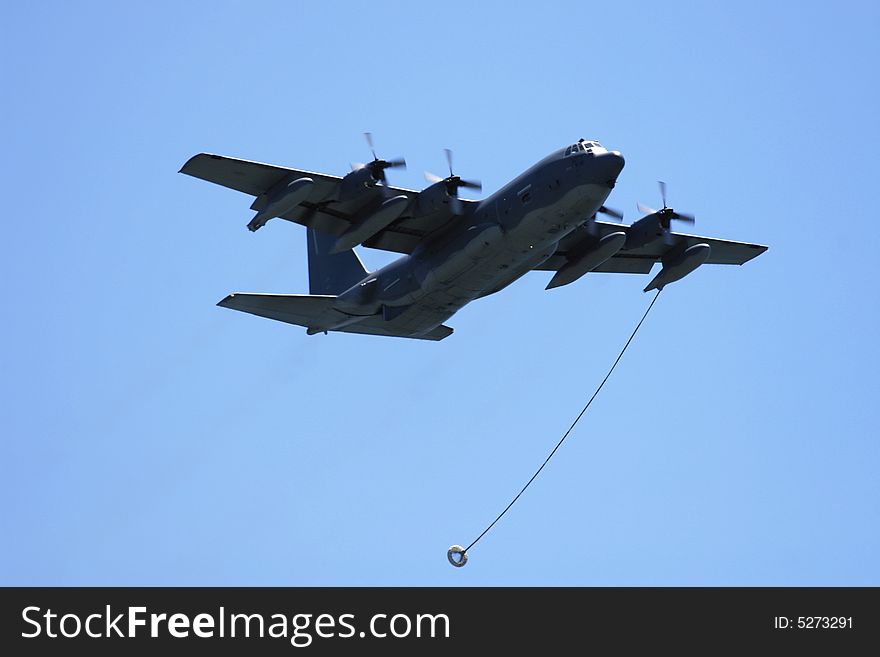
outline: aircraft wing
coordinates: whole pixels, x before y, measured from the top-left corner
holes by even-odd
[[[312,177],[318,185],[329,184],[334,177],[305,171],[300,171],[272,165],[226,157],[212,154],[203,153],[190,158],[181,168],[179,172],[254,196],[260,196],[283,178],[291,174],[297,177]]]
[[[207,153],[194,156],[183,165],[179,172],[257,197],[250,209],[260,209],[262,201],[269,190],[285,181],[305,177],[312,179],[316,185],[309,198],[282,215],[281,218],[339,236],[356,222],[366,209],[378,206],[387,196],[382,186],[370,187],[357,201],[341,202],[336,199],[336,192],[342,177],[294,169]],[[423,237],[447,221],[443,216],[419,217],[413,215],[410,208],[416,204],[411,204],[399,218],[364,242],[367,247],[408,254],[420,243]],[[417,191],[389,186],[388,195],[405,195],[412,201],[417,197]],[[465,204],[474,202],[462,200]]]
[[[705,264],[728,264],[741,265],[766,251],[768,247],[763,245],[698,236],[682,233],[672,233],[678,238],[684,239],[688,247],[701,243],[707,243],[711,248],[711,253]],[[659,261],[669,247],[661,240],[657,240],[647,245],[636,249],[620,251],[593,271],[599,272],[626,273],[649,273],[654,264]],[[550,258],[535,269],[546,271],[557,271],[567,263],[567,253],[584,235],[579,231],[575,231],[560,242],[558,249]],[[595,221],[600,237],[616,232],[626,231],[627,226],[615,223]]]

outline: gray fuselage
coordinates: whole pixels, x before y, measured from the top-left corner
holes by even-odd
[[[542,160],[486,199],[468,206],[468,211],[428,238],[413,252],[376,271],[338,296],[334,308],[350,316],[352,323],[358,317],[383,313],[389,325],[401,333],[416,336],[435,328],[471,301],[499,291],[553,255],[559,240],[591,219],[604,203],[624,165],[621,153],[598,147],[589,152],[560,149]]]

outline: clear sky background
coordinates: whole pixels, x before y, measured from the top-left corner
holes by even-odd
[[[584,3],[6,2],[0,16],[0,191],[3,201],[0,492],[0,584],[460,585],[880,585],[880,448],[878,444],[878,151],[880,10],[877,3]],[[531,273],[500,294],[471,304],[449,321],[456,334],[440,343],[339,334],[308,337],[302,329],[219,308],[213,304],[232,291],[308,292],[304,228],[278,219],[249,234],[250,197],[176,173],[189,156],[204,151],[336,174],[369,157],[362,132],[373,130],[380,156],[406,156],[409,170],[389,172],[394,185],[421,189],[424,169],[444,173],[443,147],[455,149],[457,174],[482,179],[487,195],[552,150],[583,137],[622,151],[628,162],[608,203],[636,219],[635,201],[658,205],[657,178],[668,181],[670,205],[697,215],[696,234],[769,244],[770,251],[742,267],[707,266],[666,290],[611,380],[570,438],[514,509],[472,550],[467,568],[450,568],[445,550],[476,537],[536,469],[598,384],[647,304],[647,276],[591,274],[571,286],[544,292],[550,273]],[[362,249],[368,267],[383,265],[391,255]]]

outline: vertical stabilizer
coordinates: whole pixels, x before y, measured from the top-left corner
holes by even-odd
[[[364,267],[354,250],[348,250],[337,253],[331,252],[336,242],[336,237],[308,227],[307,234],[310,295],[337,295],[364,279],[369,273]]]

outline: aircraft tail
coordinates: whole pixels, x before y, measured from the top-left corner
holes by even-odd
[[[310,295],[337,295],[364,279],[369,273],[364,267],[354,250],[348,250],[337,253],[332,252],[337,238],[309,227],[307,233]]]

